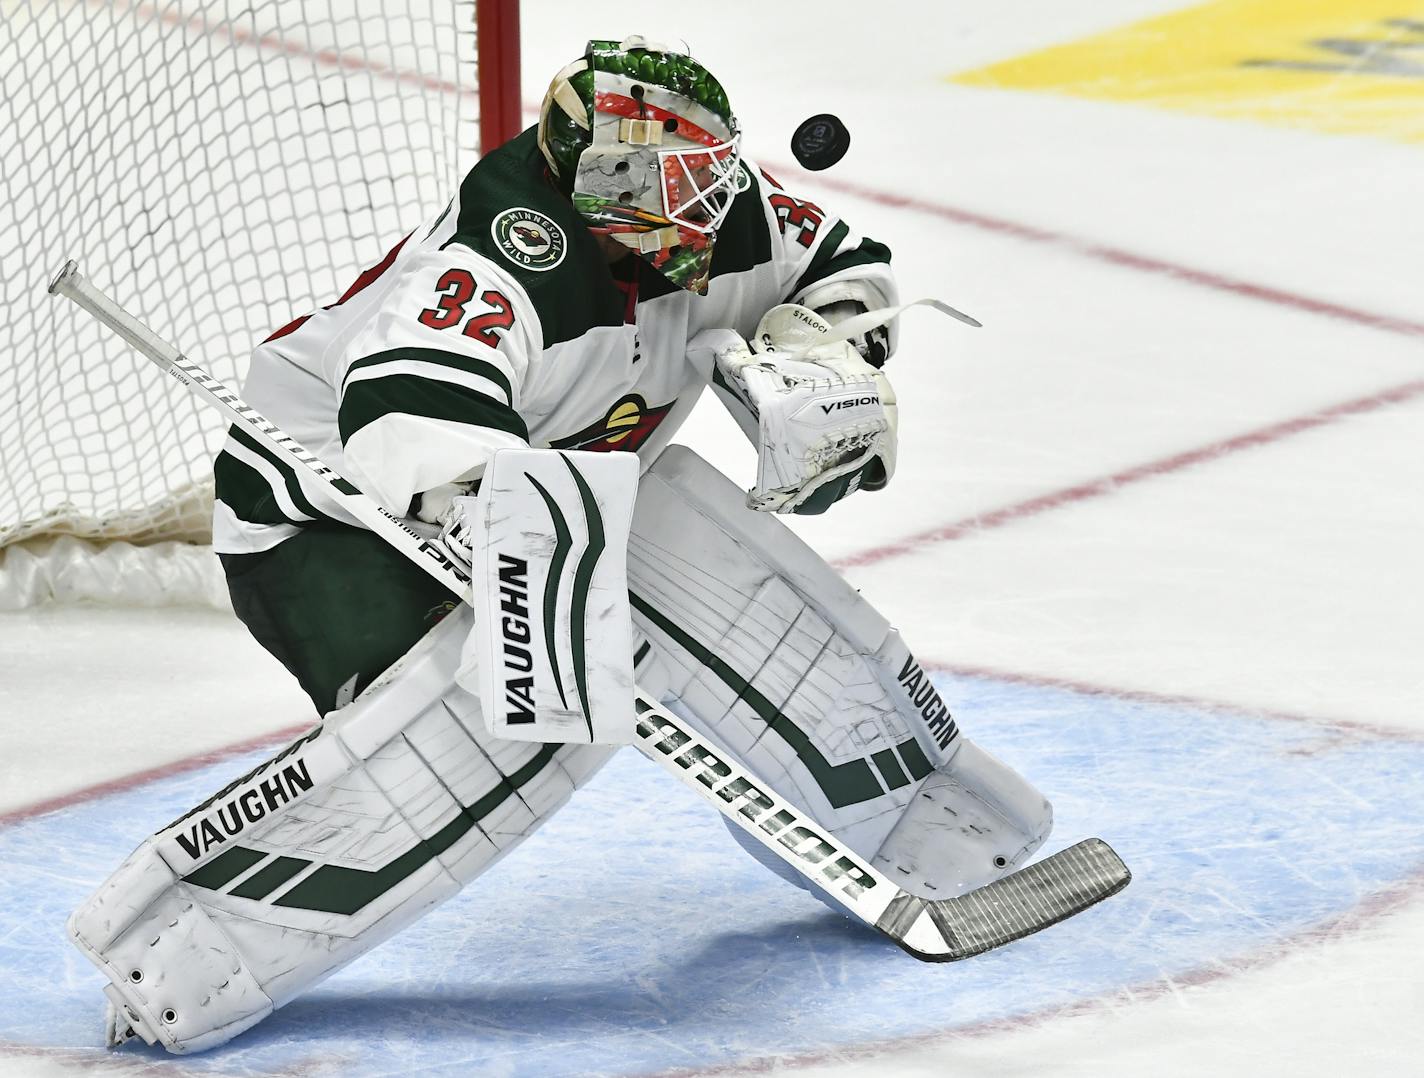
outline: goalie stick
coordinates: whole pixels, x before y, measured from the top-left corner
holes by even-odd
[[[1130,872],[1105,841],[1090,838],[957,898],[931,899],[906,892],[767,787],[726,752],[640,690],[635,690],[635,746],[856,917],[876,928],[910,954],[927,961],[953,961],[977,955],[1055,924],[1117,893],[1130,882]],[[467,602],[473,600],[471,577],[437,545],[421,536],[326,465],[241,399],[233,390],[204,371],[84,278],[70,259],[50,284],[48,292],[66,297],[107,325],[139,352],[275,452],[281,453],[312,473],[347,511]]]

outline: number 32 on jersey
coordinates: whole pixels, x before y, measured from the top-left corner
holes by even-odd
[[[479,296],[479,310],[471,316],[467,309],[479,288],[471,272],[464,269],[453,268],[443,273],[438,282],[435,306],[419,312],[418,321],[427,327],[438,330],[451,329],[463,323],[462,333],[491,348],[497,348],[501,340],[495,332],[509,329],[514,321],[511,301],[502,293],[493,289],[484,290]]]

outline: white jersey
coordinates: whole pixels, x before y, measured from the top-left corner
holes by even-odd
[[[569,202],[547,181],[532,129],[474,166],[453,203],[404,239],[335,304],[292,322],[254,350],[243,398],[337,471],[396,514],[407,514],[416,496],[441,484],[473,479],[496,449],[522,446],[635,451],[649,464],[667,444],[715,373],[688,360],[687,341],[705,328],[728,328],[749,336],[766,310],[848,279],[862,279],[885,304],[897,299],[887,251],[809,201],[793,197],[748,161],[730,214],[718,233],[708,293],[702,297],[676,287],[638,258],[612,266]],[[267,550],[314,522],[329,520],[360,526],[287,462],[234,429],[216,463],[215,550],[229,555]]]

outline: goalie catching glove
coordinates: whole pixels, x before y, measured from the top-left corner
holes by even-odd
[[[821,340],[831,327],[815,312],[796,304],[783,304],[765,313],[750,343],[729,330],[707,330],[693,342],[692,351],[709,350],[715,363],[714,384],[741,407],[732,411],[758,450],[757,482],[748,493],[747,504],[756,510],[784,513],[818,514],[856,489],[881,489],[894,473],[897,427],[895,395],[885,374],[870,365],[847,340]]]

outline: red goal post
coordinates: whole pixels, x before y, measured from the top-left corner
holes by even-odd
[[[520,81],[520,33],[518,0],[477,0],[478,83],[480,102],[480,152],[486,153],[514,137],[523,129]]]
[[[475,159],[521,130],[518,0],[13,0],[0,24],[0,558],[0,609],[29,601],[4,597],[18,562],[73,536],[88,545],[203,543],[209,535],[211,465],[224,428],[175,385],[153,375],[101,326],[44,293],[47,276],[70,255],[120,300],[227,380],[241,381],[252,346],[296,315],[329,302],[409,228],[448,198]]]

